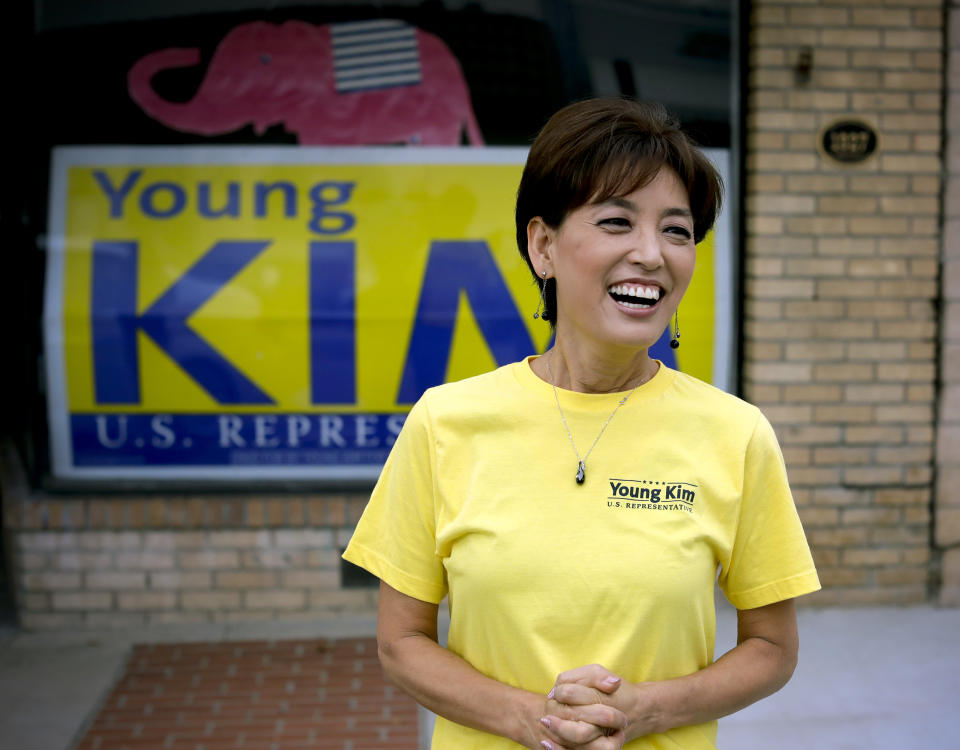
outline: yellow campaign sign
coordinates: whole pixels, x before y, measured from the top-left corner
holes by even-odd
[[[514,243],[513,204],[526,150],[511,148],[466,149],[128,148],[57,148],[54,159],[45,325],[54,474],[65,477],[374,477],[411,405],[429,386],[483,372],[543,349],[549,344],[549,326],[531,318],[538,293]],[[682,344],[679,366],[709,381],[714,365],[714,249],[710,237],[698,247],[698,268],[681,312]],[[672,351],[661,346],[655,352],[671,359]]]

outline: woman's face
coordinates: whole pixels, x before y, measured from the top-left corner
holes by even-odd
[[[614,197],[599,203],[589,203],[571,211],[555,231],[536,218],[530,223],[529,248],[539,259],[538,267],[557,279],[558,336],[572,337],[604,347],[637,349],[652,347],[668,324],[690,282],[695,264],[694,224],[686,190],[673,170],[664,167],[651,182],[627,195]]]

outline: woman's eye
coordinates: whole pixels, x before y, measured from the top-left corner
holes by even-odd
[[[621,228],[630,228],[630,221],[623,217],[612,217],[610,218],[602,219],[597,223],[600,225]]]
[[[683,226],[677,226],[675,225],[666,227],[665,231],[670,234],[673,234],[688,240],[693,236],[690,230]]]

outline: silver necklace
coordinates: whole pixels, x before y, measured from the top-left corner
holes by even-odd
[[[551,361],[553,353],[553,348],[545,359],[555,400],[561,419],[578,462],[576,481],[579,486],[585,482],[585,464],[600,438],[617,412],[626,402],[636,389],[645,382],[646,378],[642,378],[618,403],[605,422],[585,455],[581,457],[559,401],[558,393],[551,367]]]

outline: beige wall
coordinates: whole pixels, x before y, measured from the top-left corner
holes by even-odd
[[[826,590],[813,597],[817,603],[904,603],[924,601],[934,580],[930,540],[935,423],[940,233],[943,7],[939,0],[893,0],[885,3],[839,2],[778,2],[759,0],[753,4],[749,81],[746,200],[745,396],[762,407],[779,433],[797,500]],[[818,152],[817,135],[834,120],[856,117],[880,132],[880,153],[862,165],[844,167]],[[810,81],[798,82],[794,68],[804,46],[813,51]]]

